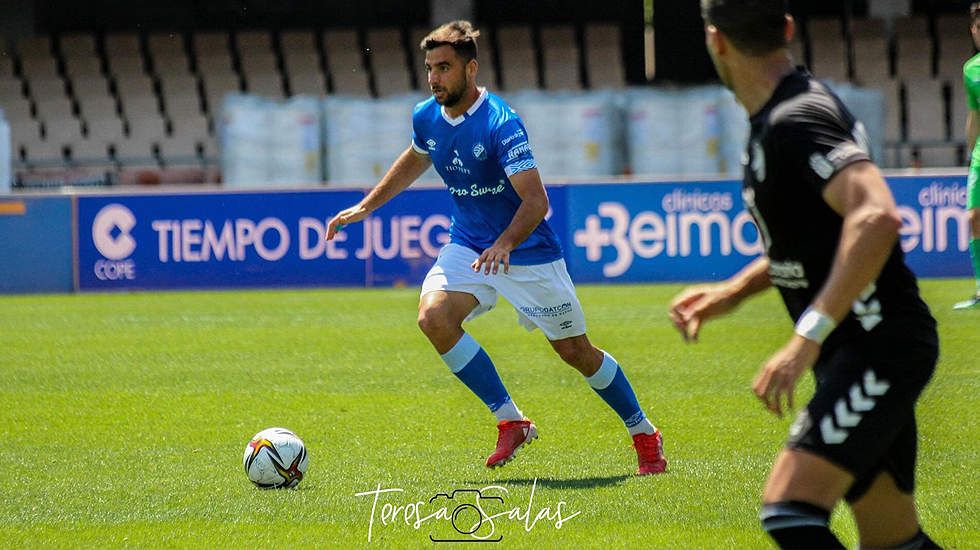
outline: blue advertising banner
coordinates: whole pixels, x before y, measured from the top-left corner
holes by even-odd
[[[327,222],[338,210],[354,204],[364,196],[364,190],[85,196],[78,197],[78,286],[81,290],[302,286],[418,286],[448,237],[452,199],[441,189],[407,189],[362,223],[351,224],[329,244],[323,239]],[[562,240],[570,273],[576,282],[643,282],[717,280],[730,276],[763,251],[758,232],[743,204],[738,181],[697,181],[676,183],[592,184],[550,186],[551,211],[549,222]],[[889,178],[903,221],[901,243],[909,264],[919,276],[968,276],[971,270],[967,254],[969,231],[965,207],[966,176]]]
[[[890,178],[889,182],[903,222],[900,239],[908,264],[919,277],[964,277],[972,274],[969,252],[970,226],[966,208],[967,188],[966,176],[951,176]]]
[[[362,241],[363,225],[355,224],[347,228],[346,235],[334,242],[326,243],[323,238],[327,220],[337,211],[355,203],[364,196],[361,191],[320,192],[243,193],[211,193],[207,194],[84,196],[78,198],[79,290],[254,287],[265,286],[363,286],[365,279],[365,263],[357,258],[349,243]]]
[[[566,260],[573,279],[579,282],[617,281],[628,282],[704,280],[724,278],[734,273],[763,251],[757,229],[743,206],[739,184],[731,181],[709,182],[586,185],[569,187],[567,229],[564,236],[566,243]]]
[[[52,197],[17,197],[0,195],[0,293],[41,292],[69,292],[72,288],[72,245],[71,198],[62,196]]]

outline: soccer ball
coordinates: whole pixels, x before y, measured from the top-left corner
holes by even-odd
[[[291,488],[297,486],[304,476],[308,465],[308,454],[303,441],[292,432],[283,428],[268,428],[257,433],[246,446],[243,459],[244,469],[249,479],[259,488]]]

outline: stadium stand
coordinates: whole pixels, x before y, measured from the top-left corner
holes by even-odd
[[[226,94],[245,92],[276,99],[297,95],[339,94],[360,97],[382,97],[427,90],[424,55],[417,46],[430,28],[416,24],[403,27],[381,24],[328,26],[318,31],[305,28],[273,28],[128,31],[74,31],[23,37],[0,44],[0,106],[11,126],[13,157],[25,166],[48,166],[60,163],[174,166],[216,162],[215,128]],[[965,163],[963,124],[966,111],[961,72],[962,63],[974,52],[965,13],[919,13],[889,21],[823,10],[819,15],[800,18],[800,31],[790,47],[796,59],[808,63],[818,77],[879,90],[886,104],[885,140],[892,152],[885,160],[886,166],[906,166],[913,154],[922,166]],[[503,19],[481,25],[480,81],[490,88],[507,92],[543,88],[548,91],[617,88],[627,86],[622,25],[595,21],[523,21]]]

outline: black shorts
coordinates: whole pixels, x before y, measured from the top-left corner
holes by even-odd
[[[886,471],[891,474],[900,490],[907,493],[914,492],[917,434],[914,408],[917,398],[932,376],[938,356],[938,339],[934,331],[926,330],[903,334],[895,334],[893,338],[853,338],[825,351],[814,368],[817,385],[815,394],[805,409],[800,412],[791,428],[787,447],[809,451],[839,465],[854,475],[855,481],[845,497],[850,503],[862,497],[879,473]],[[890,345],[881,346],[882,340]]]

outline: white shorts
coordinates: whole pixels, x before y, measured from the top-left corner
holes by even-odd
[[[473,271],[471,265],[479,256],[476,252],[464,246],[451,243],[444,246],[422,285],[421,296],[434,291],[454,291],[472,294],[480,304],[466,317],[468,321],[492,309],[496,304],[498,292],[517,309],[519,324],[529,331],[539,327],[549,340],[557,340],[586,334],[584,314],[563,258],[550,263],[535,265],[511,265],[508,274],[504,274],[502,265],[496,275]]]

